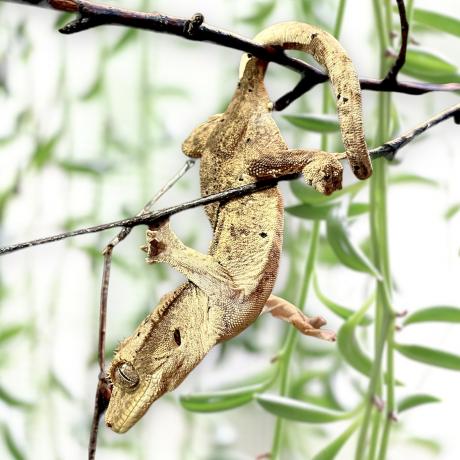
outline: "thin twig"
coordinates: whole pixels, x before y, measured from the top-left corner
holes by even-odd
[[[88,448],[88,460],[94,460],[96,451],[99,426],[100,420],[108,405],[110,398],[111,391],[110,384],[106,376],[105,367],[105,348],[108,295],[113,248],[126,238],[134,227],[122,227],[121,231],[107,244],[103,251],[104,261],[100,296],[99,319],[98,348],[98,361],[99,371],[95,399],[92,422]],[[194,166],[196,160],[187,160],[184,165],[154,196],[143,208],[136,216],[140,216],[152,211],[154,204],[182,177]]]
[[[406,59],[406,54],[408,41],[409,27],[404,1],[405,0],[397,0],[398,9],[399,13],[401,30],[401,45],[399,53],[392,67],[386,76],[383,80],[392,83],[397,83],[397,76],[404,64]]]
[[[148,225],[183,211],[217,202],[222,202],[275,186],[278,182],[299,178],[300,174],[291,174],[276,179],[264,180],[203,197],[181,204],[153,212],[149,212],[143,215],[86,228],[76,230],[30,241],[2,247],[0,249],[0,256],[5,255],[23,249],[57,241],[76,236],[100,232],[114,228],[123,227],[130,228],[141,225]],[[455,123],[460,124],[460,103],[443,111],[400,136],[370,151],[371,158],[375,159],[383,157],[391,161],[399,150],[428,129],[450,118],[454,119]],[[345,153],[336,154],[338,159],[345,159]]]
[[[301,80],[295,88],[277,100],[274,104],[275,110],[283,110],[292,102],[318,84],[326,82],[329,78],[324,72],[298,59],[290,57],[280,48],[263,46],[241,36],[203,23],[204,19],[202,13],[197,13],[190,19],[171,17],[156,12],[150,13],[134,11],[100,4],[84,0],[5,0],[11,2],[26,5],[42,6],[58,10],[78,13],[77,18],[59,30],[65,34],[71,34],[92,28],[107,25],[119,25],[175,35],[189,40],[207,42],[249,53],[267,61],[276,63],[301,74]],[[449,83],[443,84],[411,82],[402,82],[390,79],[360,79],[361,89],[366,90],[404,93],[412,95],[419,95],[435,91],[460,91],[460,83]]]

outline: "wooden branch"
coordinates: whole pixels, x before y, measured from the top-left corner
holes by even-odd
[[[283,110],[292,102],[315,86],[328,80],[328,76],[322,71],[298,59],[287,56],[282,49],[274,47],[265,47],[243,37],[221,29],[205,24],[203,15],[199,12],[190,19],[172,17],[154,12],[150,13],[134,11],[101,4],[85,0],[5,0],[7,1],[25,5],[41,6],[57,10],[77,13],[77,18],[59,30],[65,34],[72,34],[103,25],[117,25],[176,35],[189,40],[208,42],[248,53],[270,62],[274,62],[301,74],[301,80],[295,88],[277,100],[274,104],[275,110]],[[419,95],[435,91],[460,91],[460,83],[437,84],[433,83],[409,82],[401,82],[394,79],[360,79],[361,88],[365,90],[395,92],[413,95]]]
[[[406,54],[408,41],[409,27],[409,23],[408,23],[404,0],[397,0],[398,10],[400,19],[401,33],[401,45],[399,53],[392,67],[386,76],[383,81],[391,83],[397,83],[397,76],[404,64],[406,59]]]
[[[119,227],[131,228],[141,225],[148,225],[183,211],[217,202],[223,202],[275,186],[278,182],[299,178],[300,174],[293,174],[274,179],[260,181],[199,198],[185,203],[153,212],[143,214],[130,218],[76,230],[30,241],[6,246],[0,248],[0,256],[31,247],[54,242],[76,236],[100,232]],[[400,136],[370,151],[371,158],[376,159],[382,157],[392,161],[398,151],[428,129],[452,117],[456,124],[460,124],[460,103],[443,111]],[[342,160],[346,158],[345,153],[338,153],[337,158]]]

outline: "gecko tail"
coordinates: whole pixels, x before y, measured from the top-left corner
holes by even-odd
[[[343,142],[347,158],[356,177],[364,180],[372,175],[372,166],[365,138],[362,119],[361,93],[359,79],[352,63],[346,52],[337,40],[329,33],[317,27],[299,22],[283,22],[272,26],[259,33],[253,40],[257,43],[289,49],[303,51],[311,55],[320,64],[325,67],[328,74],[335,94]],[[241,59],[240,72],[240,79],[250,57],[246,55]]]

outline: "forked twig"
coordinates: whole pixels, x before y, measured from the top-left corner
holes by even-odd
[[[393,65],[383,80],[385,82],[393,83],[393,84],[397,83],[397,77],[399,72],[403,66],[405,62],[407,49],[409,29],[409,25],[408,21],[405,7],[404,0],[396,0],[397,2],[400,20],[401,32],[401,45],[399,53]]]
[[[99,320],[98,349],[98,362],[99,370],[91,429],[88,450],[88,460],[94,460],[97,446],[97,439],[100,420],[108,405],[111,392],[110,383],[106,377],[105,364],[105,358],[106,326],[108,294],[113,248],[127,237],[131,231],[133,227],[123,227],[120,231],[107,245],[103,251],[104,261],[100,297]],[[186,174],[195,164],[195,160],[187,160],[184,165],[154,196],[136,216],[140,216],[147,213],[152,212],[154,204]]]

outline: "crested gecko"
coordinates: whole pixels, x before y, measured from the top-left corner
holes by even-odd
[[[167,263],[185,276],[187,281],[172,292],[166,294],[130,337],[120,343],[108,372],[112,385],[112,392],[105,418],[106,424],[115,432],[124,433],[140,419],[152,403],[165,393],[174,390],[216,344],[234,337],[254,322],[264,310],[291,323],[305,334],[329,340],[334,340],[334,333],[320,328],[326,323],[321,317],[309,318],[287,301],[271,294],[276,279],[283,238],[283,199],[277,186],[222,203],[209,204],[205,209],[213,229],[213,237],[208,254],[203,254],[184,245],[172,231],[167,220],[147,229],[147,263]],[[342,187],[342,165],[334,154],[312,149],[289,149],[271,115],[272,106],[264,84],[264,77],[268,63],[252,55],[244,55],[241,62],[239,83],[226,112],[211,117],[193,131],[183,144],[183,152],[190,157],[201,159],[200,178],[202,195],[208,195],[266,178],[271,178],[292,173],[302,173],[308,183],[321,193],[329,194]],[[269,27],[254,38],[258,44],[301,50],[310,54],[327,70],[335,93],[345,153],[355,175],[361,180],[371,176],[372,168],[363,131],[359,80],[349,57],[334,37],[317,27],[297,22],[286,22]]]

